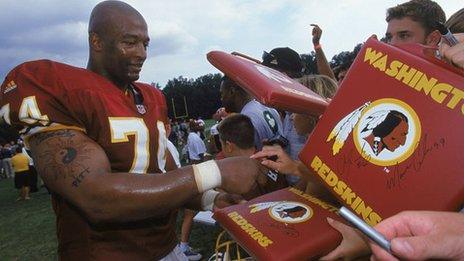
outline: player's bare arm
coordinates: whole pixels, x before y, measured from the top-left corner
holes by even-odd
[[[61,130],[35,134],[30,138],[29,143],[39,173],[49,188],[54,192],[60,195],[82,210],[90,222],[124,222],[144,219],[165,214],[170,210],[180,207],[204,191],[199,191],[198,184],[191,166],[174,170],[165,174],[145,175],[139,175],[124,173],[112,173],[108,159],[102,148],[82,132],[71,130]],[[218,162],[221,178],[221,184],[217,186],[229,192],[242,193],[251,187],[260,169],[259,164],[252,160],[244,158],[236,158]]]
[[[215,190],[209,190],[196,197],[190,201],[185,204],[184,207],[185,208],[196,210],[207,210],[212,211],[215,209],[219,209],[238,204],[246,202],[246,201],[241,195],[228,193],[224,192],[220,192]],[[265,177],[264,175],[261,176]]]

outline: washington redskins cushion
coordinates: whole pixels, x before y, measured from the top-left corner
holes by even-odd
[[[364,45],[344,80],[342,85],[300,154],[300,158],[343,204],[372,225],[403,210],[432,210],[455,211],[459,209],[464,201],[464,161],[462,155],[464,147],[464,81],[463,72],[442,62],[433,56],[428,56],[423,46],[415,45],[408,45],[401,48],[386,44],[370,38]]]
[[[340,221],[341,217],[336,214],[337,209],[329,204],[303,192],[297,189],[289,187],[256,198],[244,204],[236,205],[216,211],[213,216],[230,235],[251,255],[259,260],[277,260],[281,261],[288,260],[304,260],[316,258],[326,255],[341,243],[341,235],[327,223],[327,217]]]
[[[283,110],[305,114],[318,115],[323,113],[328,104],[326,100],[299,83],[278,71],[262,65],[254,61],[219,51],[212,51],[207,54],[208,61],[234,81],[240,86],[252,94],[258,101],[267,106],[278,108]]]

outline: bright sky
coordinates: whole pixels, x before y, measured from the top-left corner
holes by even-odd
[[[309,53],[312,49],[310,23],[320,24],[323,31],[321,43],[328,59],[342,51],[351,51],[356,44],[364,41],[372,34],[383,36],[386,28],[385,13],[387,8],[406,1],[404,0],[272,0],[172,0],[166,1],[126,0],[144,16],[148,24],[151,41],[147,60],[143,68],[140,80],[146,82],[157,82],[164,86],[168,80],[180,76],[195,78],[204,74],[219,72],[206,61],[206,53],[212,50],[238,51],[260,59],[263,50],[269,51],[276,47],[288,46],[300,53]],[[94,5],[101,1],[87,0],[0,0],[0,77],[4,78],[9,70],[18,64],[28,60],[41,59],[52,59],[84,68],[88,57],[87,44],[87,30],[88,18]],[[448,17],[464,6],[462,0],[437,0]]]

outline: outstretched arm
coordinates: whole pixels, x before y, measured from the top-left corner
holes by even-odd
[[[192,166],[181,168],[164,174],[144,175],[137,175],[126,173],[112,173],[107,156],[100,146],[80,131],[66,130],[61,130],[35,134],[29,139],[29,143],[37,169],[44,181],[51,190],[63,197],[82,210],[91,223],[106,222],[123,222],[139,220],[162,215],[173,209],[180,207],[204,190],[195,177]],[[231,158],[218,163],[220,184],[216,185],[227,191],[240,193],[245,191],[252,186],[260,170],[259,164],[253,160],[245,158]],[[214,175],[206,170],[205,176]]]
[[[300,161],[291,159],[289,155],[279,146],[264,146],[262,150],[251,156],[252,158],[261,160],[261,164],[271,169],[276,170],[280,173],[285,174],[289,174],[302,177],[301,181],[305,183],[303,190],[307,193],[315,196],[328,202],[333,203],[337,202],[337,201],[317,176]],[[275,158],[275,160],[271,160],[270,158]]]
[[[320,44],[320,40],[322,33],[322,29],[316,24],[311,24],[312,27],[313,25],[312,36],[312,40],[314,47],[316,58],[317,66],[319,74],[324,75],[325,75],[336,81],[335,75],[334,74],[324,53]]]

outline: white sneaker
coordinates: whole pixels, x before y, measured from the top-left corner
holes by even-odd
[[[190,247],[189,246],[187,250],[183,252],[187,257],[190,261],[199,261],[202,257],[202,255],[200,253],[196,252]]]

